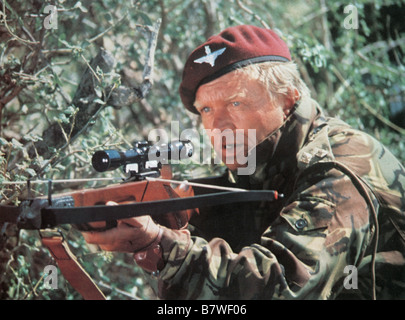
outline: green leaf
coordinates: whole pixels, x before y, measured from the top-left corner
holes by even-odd
[[[2,146],[10,144],[9,143],[7,140],[1,137],[0,138],[0,145]]]
[[[30,168],[26,168],[25,171],[26,172],[32,177],[36,176],[36,174],[35,170],[34,170]]]

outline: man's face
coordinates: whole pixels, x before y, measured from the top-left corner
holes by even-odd
[[[278,106],[271,103],[265,88],[259,81],[248,78],[234,72],[232,72],[199,87],[196,94],[196,99],[194,104],[201,116],[202,122],[206,130],[213,133],[210,136],[212,145],[217,154],[221,156],[222,160],[231,171],[247,165],[237,161],[242,153],[242,156],[246,156],[249,149],[255,146],[271,133],[282,125],[285,118],[284,105],[282,102]],[[233,139],[224,139],[229,136],[223,134],[224,131],[233,133]],[[247,131],[250,129],[255,129],[256,133],[254,137]]]

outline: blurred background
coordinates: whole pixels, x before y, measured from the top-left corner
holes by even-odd
[[[184,62],[193,49],[207,38],[229,26],[240,24],[251,24],[275,29],[287,43],[313,96],[329,115],[338,117],[355,127],[371,134],[383,143],[405,164],[405,23],[405,3],[401,1],[366,1],[286,0],[282,1],[248,0],[229,1],[221,0],[78,1],[0,0],[0,182],[34,179],[71,179],[118,176],[120,172],[96,173],[91,165],[91,156],[96,150],[110,148],[126,150],[137,140],[147,140],[153,129],[161,129],[173,134],[173,121],[176,121],[177,133],[190,128],[201,129],[198,117],[186,111],[180,102],[178,91]],[[58,289],[45,289],[43,279],[45,266],[54,262],[41,244],[37,232],[19,231],[9,224],[1,226],[0,250],[0,299],[77,299],[81,298],[59,274]],[[153,293],[145,283],[139,270],[128,255],[105,253],[86,245],[76,230],[67,225],[64,229],[71,246],[81,262],[110,299],[154,299]],[[201,159],[200,155],[190,163],[174,165],[174,177],[181,179],[218,174],[224,168],[220,165],[208,165],[210,159]],[[1,204],[18,205],[24,194],[24,185],[1,185],[0,200]],[[94,182],[55,185],[55,191],[97,186]],[[137,96],[125,96],[122,101],[113,95],[123,88],[130,88]],[[37,195],[47,191],[41,185],[34,188]],[[197,143],[205,144],[202,135]]]

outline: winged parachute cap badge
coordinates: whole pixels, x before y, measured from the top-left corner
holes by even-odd
[[[225,48],[224,48],[211,52],[211,49],[208,47],[210,46],[205,46],[205,50],[206,56],[204,56],[198,59],[194,60],[195,63],[201,63],[199,64],[205,63],[209,63],[213,68],[215,65],[215,61],[219,55],[220,55],[227,49]]]

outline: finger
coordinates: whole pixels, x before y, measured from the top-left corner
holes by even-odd
[[[104,229],[107,225],[105,221],[100,221],[96,222],[90,222],[87,224],[95,230],[100,229]],[[107,203],[106,201],[106,205],[112,206],[115,205],[119,205],[116,202],[112,201],[108,201]]]
[[[132,218],[124,219],[118,221],[119,224],[122,223],[127,225],[131,227],[139,229],[139,228],[146,229],[146,227],[149,223],[151,219],[151,217],[147,215],[143,216],[135,217]]]
[[[129,226],[135,227],[136,228],[140,228],[147,224],[150,217],[145,215],[146,216],[135,217],[126,219],[122,219],[118,221],[118,224],[123,223]],[[105,204],[107,205],[111,205],[112,206],[117,205],[119,204],[113,201],[109,201]]]
[[[84,232],[82,233],[85,240],[90,244],[105,245],[113,243],[121,240],[118,239],[127,238],[131,238],[133,235],[133,231],[134,231],[133,227],[128,226],[122,223],[119,228],[115,228],[111,229],[101,232]]]
[[[187,182],[189,181],[185,181],[185,182],[179,185],[175,190],[180,197],[188,197],[193,195],[194,194],[193,189]]]
[[[190,186],[189,185],[187,182],[189,181],[186,181],[184,182],[181,184],[180,183],[179,190],[182,192],[186,192],[188,191]]]

